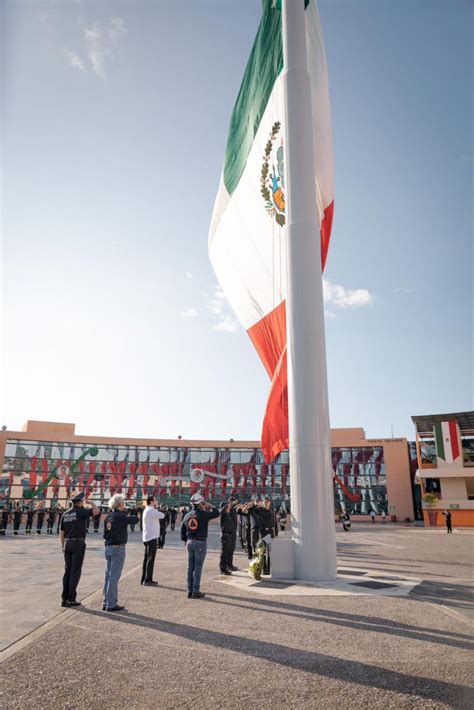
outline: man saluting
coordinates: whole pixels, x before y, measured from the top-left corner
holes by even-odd
[[[79,606],[80,602],[76,601],[76,591],[80,579],[86,548],[85,540],[87,522],[92,515],[97,515],[99,511],[93,501],[90,508],[84,508],[85,494],[82,492],[71,498],[72,507],[63,513],[61,520],[60,539],[65,561],[65,572],[63,578],[62,607],[69,607]]]

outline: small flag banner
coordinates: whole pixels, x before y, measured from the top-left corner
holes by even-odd
[[[452,463],[459,458],[461,451],[460,452],[459,433],[458,426],[456,421],[448,421],[435,423],[434,429],[437,453],[437,457],[449,464]]]

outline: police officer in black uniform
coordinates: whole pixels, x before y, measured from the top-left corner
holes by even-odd
[[[71,498],[72,507],[63,513],[61,520],[61,529],[60,538],[65,560],[65,572],[63,578],[62,607],[72,607],[80,605],[76,600],[76,591],[80,579],[86,548],[85,540],[87,519],[99,512],[93,501],[90,508],[84,508],[85,494],[82,492]]]
[[[22,513],[21,505],[18,501],[15,505],[13,512],[13,520],[14,526],[13,524],[14,533],[17,537],[21,523]]]
[[[9,503],[5,502],[3,510],[1,516],[1,523],[0,534],[4,536],[10,519],[10,517]]]
[[[33,523],[33,518],[35,513],[35,509],[33,505],[33,503],[31,503],[29,508],[27,511],[26,519],[25,532],[26,535],[31,535],[31,531]]]
[[[236,522],[231,513],[232,503],[228,501],[222,503],[220,507],[221,548],[221,552],[219,565],[221,574],[226,575],[232,575],[232,560],[234,537],[236,530]]]

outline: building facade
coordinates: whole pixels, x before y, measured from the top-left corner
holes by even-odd
[[[98,504],[105,505],[110,496],[117,492],[124,494],[129,505],[139,504],[148,493],[155,493],[166,506],[187,504],[191,495],[199,490],[208,499],[216,503],[232,494],[246,501],[256,494],[270,495],[277,505],[291,506],[289,459],[288,451],[283,452],[272,464],[266,465],[257,441],[213,441],[136,439],[82,436],[75,434],[75,424],[28,421],[22,432],[0,431],[0,506],[8,506],[15,502],[46,501],[47,506],[64,505],[77,491],[83,491]],[[413,519],[414,510],[407,439],[366,439],[363,428],[331,430],[334,489],[336,514],[346,510],[360,519],[367,519],[372,510],[402,519]]]
[[[442,511],[451,510],[453,526],[474,526],[474,412],[467,412],[414,416],[412,417],[416,430],[416,441],[418,464],[418,477],[420,482],[422,498],[426,494],[431,494],[423,505],[423,513],[425,524],[442,526],[446,523]]]

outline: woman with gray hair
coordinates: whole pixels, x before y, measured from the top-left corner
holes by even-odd
[[[125,514],[125,498],[119,494],[115,494],[110,499],[108,504],[111,511],[105,520],[104,525],[105,552],[106,566],[105,573],[103,610],[110,612],[122,611],[124,607],[118,605],[118,584],[123,568],[126,553],[125,548],[128,538],[128,525],[137,523],[139,517]]]

